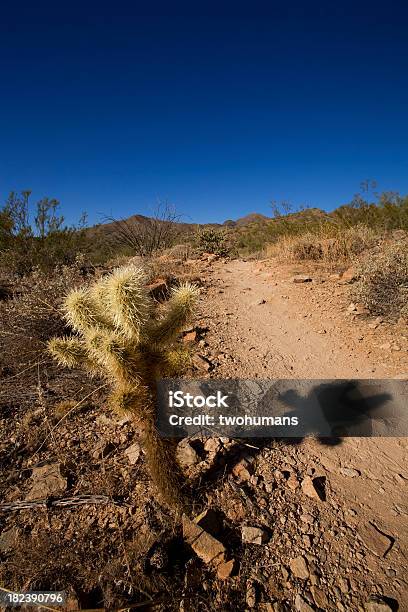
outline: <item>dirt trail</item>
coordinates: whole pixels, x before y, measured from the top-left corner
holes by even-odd
[[[206,296],[212,300],[205,303],[211,310],[212,321],[218,324],[216,344],[234,357],[234,368],[229,364],[217,368],[217,377],[233,372],[238,377],[351,378],[391,378],[402,372],[401,366],[391,362],[378,348],[362,343],[361,334],[345,334],[345,324],[334,317],[330,301],[337,289],[331,282],[324,297],[316,298],[316,283],[294,284],[288,269],[262,267],[259,263],[234,260],[227,264],[215,265],[212,276],[212,284]],[[340,287],[340,295],[346,292],[348,288]],[[408,361],[405,356],[405,368],[408,369]]]
[[[235,260],[226,263],[216,262],[208,268],[210,274],[202,303],[202,324],[209,326],[207,355],[214,363],[213,377],[274,378],[395,378],[408,371],[408,338],[398,337],[398,345],[393,352],[392,326],[381,325],[379,330],[369,327],[370,320],[354,319],[346,315],[349,288],[331,280],[320,282],[317,274],[313,274],[313,282],[298,284],[293,282],[293,270],[271,263]],[[368,522],[382,533],[390,537],[391,549],[382,555],[367,556],[365,562],[374,580],[385,581],[397,596],[401,610],[408,610],[408,506],[407,502],[408,474],[407,438],[347,438],[338,446],[325,446],[313,439],[306,439],[299,448],[307,464],[316,466],[326,474],[333,497],[333,504],[340,504],[347,519],[357,527]]]

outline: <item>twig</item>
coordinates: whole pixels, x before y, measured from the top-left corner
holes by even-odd
[[[0,511],[9,512],[41,508],[67,508],[81,505],[94,504],[108,504],[121,505],[120,503],[104,495],[78,495],[78,496],[56,499],[39,499],[30,501],[24,500],[0,504]]]

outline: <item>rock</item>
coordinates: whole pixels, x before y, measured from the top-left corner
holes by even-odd
[[[183,515],[182,523],[183,529],[183,536],[185,540],[191,547],[197,555],[204,563],[216,566],[222,563],[225,563],[225,556],[226,550],[223,544],[204,530],[185,515]]]
[[[325,592],[321,589],[314,585],[310,588],[312,595],[315,602],[318,607],[324,610],[326,610],[329,604],[327,596]]]
[[[31,478],[32,486],[25,499],[27,500],[44,499],[53,496],[59,496],[66,490],[67,484],[67,479],[61,475],[61,463],[49,463],[39,467],[33,468]]]
[[[186,333],[183,337],[183,342],[186,343],[191,343],[196,341],[197,337],[197,333],[194,329],[193,331]]]
[[[383,323],[383,319],[382,317],[378,317],[372,321],[368,326],[369,327],[373,329],[377,329],[378,326],[382,323]]]
[[[242,540],[244,543],[261,545],[267,542],[268,538],[266,531],[260,528],[248,526],[242,526]]]
[[[313,525],[314,523],[314,519],[312,515],[305,513],[301,515],[300,518],[301,521],[310,525]]]
[[[292,472],[286,482],[287,486],[293,491],[295,491],[299,486],[299,482],[295,474],[293,473]]]
[[[114,450],[115,446],[110,442],[106,442],[105,440],[100,440],[96,445],[92,453],[92,457],[95,459],[101,459],[105,458]]]
[[[190,444],[188,440],[182,440],[177,447],[177,458],[180,464],[185,467],[190,467],[200,462],[201,460],[198,454],[191,444]]]
[[[339,470],[342,475],[353,478],[357,477],[361,475],[361,473],[360,471],[353,468],[345,467],[341,467],[340,470]]]
[[[325,491],[325,477],[321,477],[311,478],[310,476],[306,476],[303,480],[301,484],[302,491],[311,498],[320,500],[324,502],[326,498]]]
[[[299,612],[314,612],[313,608],[309,605],[305,599],[299,594],[297,594],[295,600],[295,610]]]
[[[232,473],[238,480],[242,482],[250,480],[252,470],[250,463],[245,459],[240,460],[232,469]]]
[[[150,296],[154,299],[158,301],[164,301],[168,296],[168,292],[169,292],[167,284],[165,280],[161,278],[146,286]]]
[[[295,283],[303,283],[312,282],[313,279],[310,276],[306,275],[297,275],[293,277],[292,282]]]
[[[352,302],[347,308],[347,312],[351,314],[353,314],[357,316],[369,314],[369,310],[361,303],[354,303]]]
[[[354,268],[352,266],[345,271],[344,271],[340,278],[340,284],[349,284],[353,282],[358,279],[358,274]]]
[[[305,558],[301,556],[297,556],[299,557],[294,558],[289,561],[289,566],[291,570],[293,575],[297,578],[303,579],[307,579],[309,576],[309,571],[307,562]]]
[[[329,279],[333,281],[337,281],[341,279],[341,274],[337,273],[334,273],[329,275]]]
[[[193,356],[192,361],[194,367],[200,372],[209,372],[211,368],[211,364],[208,359],[204,356],[197,354]]]
[[[392,547],[394,543],[394,538],[383,533],[376,529],[374,525],[370,523],[363,524],[359,524],[357,529],[359,535],[366,547],[379,557],[384,557]]]
[[[127,448],[124,452],[124,453],[128,458],[128,460],[131,465],[135,465],[136,464],[138,460],[140,455],[141,449],[140,445],[136,442]]]
[[[364,604],[364,610],[367,612],[391,612],[392,608],[382,599],[380,597],[374,596],[369,601]]]
[[[209,438],[204,444],[204,450],[210,454],[215,454],[219,451],[221,447],[221,443],[219,438]]]
[[[228,578],[232,573],[234,569],[235,562],[233,559],[227,562],[221,563],[220,563],[217,568],[217,575],[220,580],[224,580]]]

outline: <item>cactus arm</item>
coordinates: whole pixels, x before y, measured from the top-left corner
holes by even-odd
[[[151,341],[160,344],[168,343],[173,341],[182,327],[188,320],[191,315],[199,294],[198,287],[189,283],[185,283],[172,291],[172,294],[168,303],[165,315],[163,319],[152,326],[148,333]]]
[[[117,332],[123,334],[127,339],[138,342],[141,328],[148,319],[151,308],[151,301],[146,290],[145,285],[146,281],[144,271],[140,268],[132,266],[116,269],[104,282],[104,300],[107,310],[111,315]]]

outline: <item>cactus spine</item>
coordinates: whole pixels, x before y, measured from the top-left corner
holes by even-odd
[[[141,429],[146,459],[153,480],[163,501],[179,511],[185,506],[185,482],[175,456],[177,441],[160,438],[156,430],[155,420],[156,385],[159,378],[173,373],[183,359],[183,351],[174,346],[176,336],[191,314],[198,295],[197,287],[187,283],[173,290],[163,312],[159,314],[146,288],[146,280],[142,269],[132,266],[119,268],[87,289],[72,290],[64,302],[64,317],[77,334],[72,336],[51,339],[48,346],[50,352],[60,365],[68,367],[82,367],[92,375],[102,375],[112,383],[110,402],[115,410],[129,414]]]

